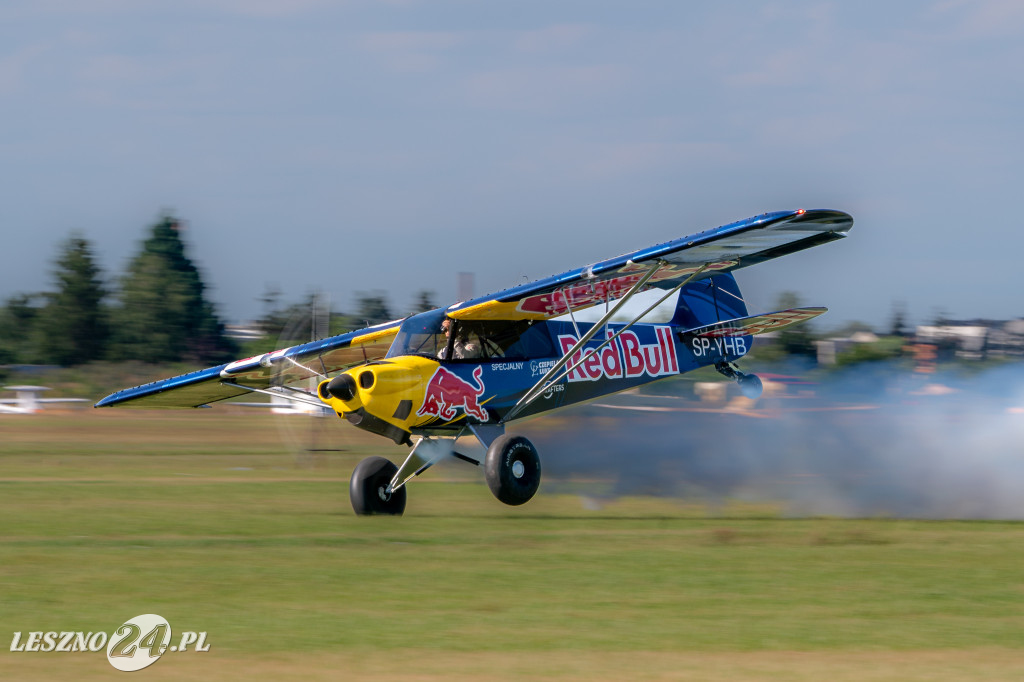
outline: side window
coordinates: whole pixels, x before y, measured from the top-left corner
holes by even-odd
[[[556,352],[545,324],[528,321],[457,321],[453,329],[452,359],[456,361],[484,362],[488,361],[519,360],[553,356]]]
[[[516,323],[519,327],[518,332],[505,349],[505,357],[511,359],[525,359],[555,356],[555,350],[549,333],[544,323],[531,323],[528,321]]]
[[[554,348],[549,334],[544,324],[535,324],[528,321],[490,321],[488,322],[460,322],[456,330],[457,338],[456,343],[462,343],[474,351],[469,355],[463,356],[463,359],[486,360],[511,360],[550,356],[554,354]]]

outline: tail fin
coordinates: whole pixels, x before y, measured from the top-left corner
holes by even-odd
[[[712,277],[688,284],[681,289],[671,324],[688,329],[705,326],[723,321],[747,317],[748,313],[737,283],[731,273],[713,275]]]

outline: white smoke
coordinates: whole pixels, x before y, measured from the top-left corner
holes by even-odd
[[[728,499],[781,503],[789,515],[884,516],[907,518],[1024,519],[1024,365],[1007,366],[970,377],[955,374],[913,375],[898,367],[874,364],[830,375],[811,387],[814,396],[765,398],[748,410],[697,411],[689,383],[677,382],[678,394],[654,398],[629,395],[603,401],[629,407],[647,406],[657,410],[612,409],[598,406],[578,407],[547,424],[541,419],[522,430],[537,444],[552,490],[574,490],[596,499],[631,494],[651,494],[703,500],[716,504]]]

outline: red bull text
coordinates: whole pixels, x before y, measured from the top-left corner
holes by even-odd
[[[614,341],[597,353],[592,354],[567,376],[568,382],[595,381],[604,378],[613,379],[645,376],[656,377],[679,374],[678,360],[670,326],[659,326],[654,328],[657,342],[653,344],[642,344],[636,334],[630,330],[625,331]],[[558,340],[562,354],[567,353],[578,340],[572,335],[559,335]],[[573,354],[570,364],[574,364],[587,355],[588,349],[582,349]],[[612,336],[612,331],[607,332],[608,337]]]
[[[642,278],[646,271],[646,267],[630,264],[619,269],[620,276],[605,280],[599,280],[555,291],[551,293],[524,298],[517,307],[520,311],[530,313],[539,313],[550,316],[566,314],[572,309],[585,308],[605,301],[622,297]],[[658,270],[648,281],[648,286],[654,282],[677,279],[696,272],[698,268],[690,265],[668,264]],[[708,264],[704,271],[712,272],[736,265],[731,260]]]

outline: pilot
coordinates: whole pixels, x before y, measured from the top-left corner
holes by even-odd
[[[455,339],[452,345],[452,357],[457,360],[470,359],[482,358],[482,350],[480,344],[469,341],[463,335],[459,335]],[[449,318],[445,318],[442,323],[441,328],[446,340],[446,345],[438,353],[438,359],[447,359],[447,339],[449,339],[452,332],[452,327],[453,321]]]

